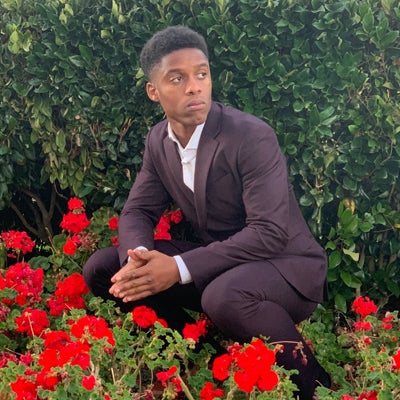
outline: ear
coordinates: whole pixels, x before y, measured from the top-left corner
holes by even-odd
[[[155,86],[151,82],[147,82],[146,85],[146,91],[149,98],[151,100],[155,102],[159,102],[159,99],[158,92]]]

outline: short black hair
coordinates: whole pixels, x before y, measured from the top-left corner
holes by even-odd
[[[203,36],[189,28],[184,26],[170,26],[154,34],[148,41],[143,48],[140,55],[140,65],[143,70],[145,75],[149,78],[153,69],[161,60],[164,56],[169,54],[174,51],[187,48],[196,48],[202,51],[208,59],[208,51],[206,42]]]

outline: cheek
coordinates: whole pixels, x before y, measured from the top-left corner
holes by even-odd
[[[162,91],[164,92],[158,94],[158,100],[160,104],[161,104],[163,108],[165,107],[169,109],[172,109],[179,105],[180,100],[182,97],[180,93],[176,90],[172,91]]]

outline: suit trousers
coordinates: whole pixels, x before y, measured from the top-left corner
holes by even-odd
[[[115,301],[117,306],[124,312],[129,312],[139,305],[145,305],[154,309],[159,317],[165,319],[170,327],[181,331],[186,323],[194,322],[183,308],[204,312],[223,333],[232,339],[241,342],[249,342],[253,337],[264,336],[272,343],[283,343],[284,351],[277,354],[277,363],[288,369],[297,369],[300,373],[291,377],[299,389],[299,398],[303,400],[311,400],[320,375],[325,373],[295,325],[309,317],[316,307],[316,303],[306,298],[286,281],[272,263],[265,260],[241,264],[223,273],[210,282],[201,294],[192,283],[184,285],[178,284],[162,292],[137,302],[125,303],[111,295],[108,291],[111,285],[110,279],[120,268],[117,249],[113,247],[99,250],[90,257],[83,270],[84,279],[92,293],[97,296]],[[155,241],[155,249],[170,256],[176,255],[195,247],[191,242],[171,241]]]

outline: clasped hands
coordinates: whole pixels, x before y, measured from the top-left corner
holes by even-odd
[[[180,280],[180,276],[178,267],[174,258],[166,255],[155,250],[133,249],[135,250],[128,250],[128,255],[130,259],[127,264],[120,269],[111,279],[112,285],[108,292],[114,296],[121,299],[124,302],[137,301],[165,290],[172,286]]]

